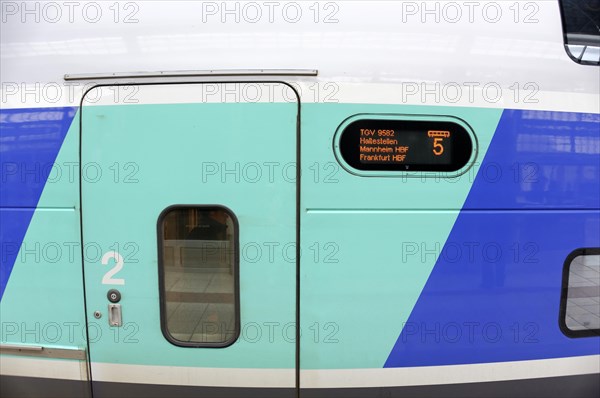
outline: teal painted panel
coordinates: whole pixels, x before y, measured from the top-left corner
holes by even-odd
[[[102,285],[102,277],[111,267],[101,265],[99,258],[86,262],[86,288],[89,316],[96,310],[106,312],[108,302],[105,293],[114,286],[122,292],[123,328],[110,328],[105,317],[95,321],[90,330],[97,329],[104,335],[119,335],[113,340],[102,339],[91,343],[91,360],[97,362],[205,367],[263,368],[295,368],[295,342],[282,336],[282,327],[295,321],[295,261],[286,261],[281,248],[296,241],[296,188],[294,179],[283,178],[282,170],[287,166],[295,174],[297,104],[256,103],[252,104],[193,104],[88,106],[83,111],[83,163],[97,163],[103,170],[115,165],[130,175],[127,180],[101,179],[97,182],[88,181],[83,184],[83,232],[85,242],[103,248],[119,245],[125,258],[125,266],[115,277],[125,279],[125,286]],[[160,326],[157,250],[157,220],[163,209],[175,204],[217,204],[229,207],[238,218],[241,251],[240,265],[241,337],[228,348],[186,348],[174,346],[163,337]],[[254,250],[258,247],[263,251],[258,256]],[[269,247],[274,247],[274,255],[270,256]]]
[[[80,237],[79,197],[78,190],[79,174],[77,170],[78,163],[79,123],[73,123],[66,136],[55,163],[72,168],[71,175],[66,171],[62,174],[50,174],[55,177],[45,185],[43,192],[20,249],[4,296],[0,304],[0,311],[2,319],[2,343],[39,345],[51,347],[86,347],[86,331],[84,315],[82,263]]]
[[[318,244],[321,249],[320,257],[304,256],[301,265],[301,318],[303,334],[301,342],[303,369],[355,368],[381,368],[386,359],[386,349],[395,342],[415,303],[437,259],[436,248],[439,253],[457,216],[457,212],[436,212],[370,211],[363,210],[358,212],[310,212],[303,217],[303,243],[308,244]],[[418,255],[408,255],[414,251],[415,244],[419,251]],[[423,254],[422,248],[430,250],[429,254]],[[319,328],[319,336],[314,332]]]
[[[488,109],[349,104],[310,104],[303,106],[302,123],[302,145],[301,240],[304,253],[301,263],[301,369],[378,368],[383,366],[422,290],[467,196],[503,111],[496,109]],[[478,154],[473,168],[457,178],[362,177],[349,173],[339,166],[333,154],[332,145],[336,129],[347,118],[358,113],[388,114],[443,115],[458,117],[470,125],[478,141]],[[319,256],[315,256],[316,248],[320,249]]]
[[[356,104],[304,104],[302,108],[302,204],[304,208],[317,209],[343,209],[348,208],[387,209],[460,209],[481,163],[502,113],[502,109],[494,109],[392,105]],[[335,133],[339,125],[346,119],[354,115],[363,113],[375,114],[420,115],[439,115],[452,116],[464,120],[473,130],[478,141],[478,154],[473,168],[457,178],[381,177],[361,177],[345,171],[336,160],[332,149]]]
[[[81,249],[79,233],[79,214],[74,210],[43,210],[37,209],[34,215],[17,257],[4,297],[0,304],[2,323],[2,343],[41,345],[51,347],[74,347],[85,348],[86,344],[83,296]]]

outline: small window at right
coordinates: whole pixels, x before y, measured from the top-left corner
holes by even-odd
[[[566,259],[563,271],[563,283],[561,303],[560,325],[563,332],[570,337],[600,336],[600,248],[588,248],[574,250]]]
[[[600,0],[559,0],[561,12],[565,47],[568,54],[574,61],[582,64],[595,65],[600,65]]]

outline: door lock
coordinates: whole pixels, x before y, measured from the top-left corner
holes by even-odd
[[[112,289],[108,291],[107,296],[108,300],[112,303],[118,303],[121,299],[121,294],[118,290],[114,289]]]

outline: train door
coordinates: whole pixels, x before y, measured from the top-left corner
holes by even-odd
[[[85,95],[81,115],[82,230],[89,350],[94,397],[123,396],[217,395],[236,396],[294,396],[296,392],[295,370],[296,270],[296,175],[298,100],[294,91],[283,83],[202,83],[96,87]]]

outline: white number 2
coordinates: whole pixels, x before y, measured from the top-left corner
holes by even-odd
[[[124,264],[124,260],[122,255],[115,251],[110,251],[104,254],[101,261],[103,265],[108,265],[109,259],[114,259],[116,262],[115,266],[111,269],[103,276],[102,280],[102,284],[125,285],[125,280],[122,278],[113,278],[113,276],[122,270]]]

